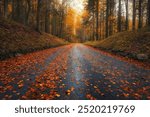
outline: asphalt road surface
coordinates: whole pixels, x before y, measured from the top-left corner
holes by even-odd
[[[150,70],[146,68],[120,58],[105,52],[80,44],[73,44],[64,46],[23,55],[0,62],[0,99],[7,99],[5,100],[14,99],[39,99],[43,100],[47,99],[51,100],[95,100],[93,99],[102,100],[113,100],[121,99],[119,100],[134,99],[150,99]]]

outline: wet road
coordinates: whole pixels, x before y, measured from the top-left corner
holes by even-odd
[[[66,46],[50,49],[33,53],[10,59],[0,62],[0,99],[45,99],[78,100],[82,100],[89,99],[93,100],[96,99],[101,100],[124,99],[150,99],[150,70],[145,68],[126,61],[104,52],[95,49],[81,44],[72,44]]]

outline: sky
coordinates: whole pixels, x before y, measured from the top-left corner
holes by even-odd
[[[84,9],[84,3],[83,5],[84,1],[85,0],[70,0],[71,2],[71,7],[77,11],[77,12],[81,13]]]

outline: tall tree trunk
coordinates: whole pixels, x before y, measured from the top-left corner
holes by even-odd
[[[24,2],[20,0],[16,0],[16,8],[15,13],[16,11],[15,20],[21,23],[23,22],[22,19],[21,15],[22,13],[22,2]]]
[[[106,39],[109,35],[109,28],[108,30],[109,24],[109,0],[105,1],[107,2],[106,5]]]
[[[36,20],[37,19],[36,29],[39,33],[40,31],[40,16],[42,3],[42,0],[38,0],[37,9],[37,16]]]
[[[133,17],[132,21],[133,19],[132,24],[132,30],[135,30],[136,18],[136,0],[133,0]]]
[[[109,20],[110,18],[109,25],[109,35],[110,37],[113,33],[113,19],[114,15],[115,1],[114,0],[110,0],[109,7],[110,5],[109,12],[109,18],[110,16]]]
[[[60,18],[60,30],[59,34],[60,38],[62,38],[63,28],[64,16],[64,12],[62,11]]]
[[[12,19],[15,20],[15,0],[12,0]]]
[[[20,19],[20,0],[17,0],[16,3],[16,20],[19,21]]]
[[[31,10],[31,0],[27,0],[27,3],[28,7],[25,20],[25,24],[28,25],[29,23],[29,18]]]
[[[121,0],[119,0],[119,4],[118,15],[118,32],[121,32],[121,9],[122,11],[121,6]]]
[[[50,10],[49,9],[50,5],[50,1],[48,0],[46,0],[46,7],[45,20],[45,31],[46,33],[50,33]]]
[[[57,26],[56,28],[57,24],[57,16],[55,15],[53,15],[52,24],[52,33],[53,35],[57,35]]]
[[[100,30],[100,34],[99,38],[101,41],[102,37],[102,14],[100,14],[100,20],[99,24]]]
[[[4,0],[4,17],[7,18],[8,16],[8,0]]]
[[[99,0],[97,0],[96,3],[96,40],[100,39],[99,38]]]
[[[150,26],[150,0],[148,0],[148,8],[147,6],[148,18],[147,17],[148,20],[148,26]]]
[[[126,0],[126,30],[130,29],[129,28],[129,18],[128,20],[129,12],[128,13],[129,9],[128,11],[129,6],[128,8],[129,2],[130,1]]]
[[[5,10],[2,9],[2,5],[0,4],[0,19],[3,15],[3,11]],[[0,1],[0,3],[3,1],[0,0]]]
[[[138,7],[139,13],[139,20],[138,27],[139,29],[142,28],[142,0],[139,0],[139,9]]]
[[[92,21],[93,27],[93,40],[95,40],[95,14],[93,10],[93,23]]]
[[[106,21],[105,15],[105,11],[103,9],[103,39],[107,38],[106,37],[106,33],[105,35],[106,31],[106,28],[105,23],[106,25],[105,21],[106,23],[105,19]]]

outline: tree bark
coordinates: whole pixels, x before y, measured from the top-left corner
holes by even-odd
[[[96,40],[100,39],[99,38],[99,0],[97,0],[96,3]]]
[[[129,9],[128,11],[129,6],[128,8],[129,4],[129,2],[130,1],[126,0],[126,30],[130,29],[129,28],[129,18],[128,20],[129,12],[128,13]]]
[[[12,0],[12,19],[15,20],[15,0]]]
[[[27,26],[29,22],[29,18],[31,10],[31,0],[27,0],[27,3],[28,7],[26,15],[25,23]]]
[[[16,0],[16,7],[15,11],[16,15],[15,16],[15,20],[18,22],[23,23],[23,17],[22,16],[23,12],[22,8],[23,10],[22,5],[23,1],[21,0]]]
[[[46,0],[46,7],[45,20],[45,31],[46,33],[50,33],[50,1],[48,0]]]
[[[63,33],[62,35],[63,31],[63,27],[64,17],[64,11],[61,12],[60,21],[60,30],[59,35],[61,39],[62,37]]]
[[[118,15],[118,32],[121,32],[122,28],[121,30],[121,0],[119,0],[119,4]]]
[[[110,5],[109,12],[109,18],[110,16],[109,20],[110,18],[109,23],[109,35],[110,37],[113,33],[113,23],[114,13],[115,5],[115,1],[114,0],[110,0],[109,7]]]
[[[8,0],[4,0],[4,17],[7,18],[8,16]]]
[[[105,1],[107,2],[106,5],[106,37],[105,35],[106,39],[109,35],[109,28],[108,30],[109,24],[109,0]]]
[[[133,0],[133,17],[132,21],[133,19],[132,24],[132,30],[134,31],[135,30],[136,18],[136,0]]]
[[[17,13],[16,14],[17,16],[16,17],[17,19],[15,20],[19,21],[20,19],[20,0],[17,0],[16,3],[17,4],[16,11]]]
[[[148,0],[148,5],[147,9],[148,15],[148,26],[150,26],[150,0]]]
[[[36,20],[37,19],[36,29],[39,33],[40,31],[40,17],[42,2],[41,4],[42,0],[38,0],[37,9],[37,16]]]
[[[100,33],[99,37],[100,41],[102,37],[102,14],[100,14],[100,23],[99,21],[100,32],[98,33]]]
[[[138,7],[139,13],[139,20],[138,27],[139,29],[142,28],[142,0],[139,0],[139,9]]]
[[[93,10],[93,22],[92,20],[93,28],[93,40],[95,40],[95,14]]]

